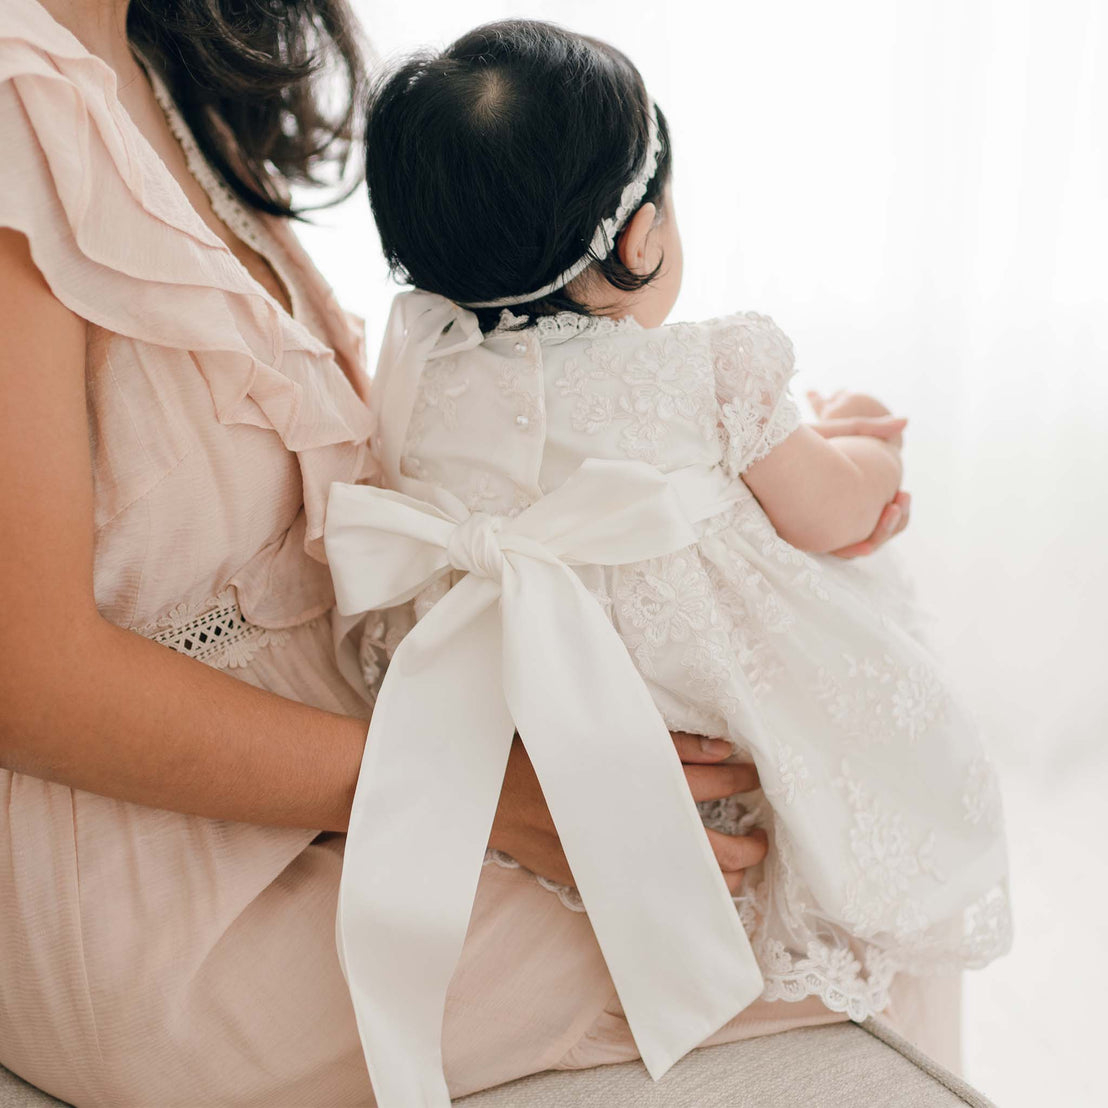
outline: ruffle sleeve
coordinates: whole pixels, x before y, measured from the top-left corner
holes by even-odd
[[[186,352],[207,385],[220,424],[244,424],[276,432],[286,449],[296,454],[302,478],[305,509],[302,548],[321,562],[324,506],[331,481],[359,481],[373,469],[367,441],[373,426],[370,411],[338,364],[333,351],[290,316],[254,279],[194,210],[179,185],[118,103],[114,72],[36,4],[20,2],[0,8],[0,225],[25,234],[36,265],[59,300],[91,324],[142,343]]]
[[[752,313],[741,313],[707,322],[719,413],[719,426],[724,465],[733,476],[739,476],[752,464],[764,457],[796,429],[800,421],[798,409],[789,391],[789,383],[795,372],[794,352],[790,340],[769,317]]]

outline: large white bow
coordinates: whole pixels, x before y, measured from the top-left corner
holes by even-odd
[[[467,573],[402,641],[390,664],[373,713],[351,816],[339,897],[337,939],[375,1092],[380,1108],[446,1107],[450,1101],[442,1071],[441,1034],[446,991],[461,950],[515,728],[527,748],[642,1058],[654,1079],[761,994],[762,978],[704,831],[667,729],[616,631],[568,564],[621,565],[669,553],[696,541],[690,520],[665,476],[642,463],[593,461],[514,519],[449,513],[398,493],[336,483],[331,487],[324,540],[341,612],[347,615],[397,605],[452,568]]]

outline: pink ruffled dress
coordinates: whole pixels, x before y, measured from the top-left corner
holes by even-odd
[[[329,483],[364,479],[372,470],[366,443],[371,427],[360,337],[283,223],[245,211],[207,167],[167,98],[162,106],[220,217],[272,264],[292,295],[291,315],[267,294],[200,217],[117,100],[114,74],[32,0],[4,0],[0,15],[0,224],[22,232],[55,296],[90,323],[87,362],[89,438],[95,486],[95,596],[104,617],[261,688],[327,710],[365,718],[369,710],[336,669],[328,616],[334,600],[320,542]],[[373,1100],[333,936],[343,836],[217,821],[142,807],[0,769],[0,1063],[75,1105],[241,1106],[371,1105]],[[452,986],[444,1030],[447,1076],[455,1096],[546,1068],[591,1066],[637,1056],[586,916],[569,910],[525,870],[486,866],[465,950]],[[712,1038],[723,1041],[843,1018],[812,1002],[755,1004]]]

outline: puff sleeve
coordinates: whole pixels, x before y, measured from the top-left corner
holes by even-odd
[[[742,313],[710,321],[707,325],[718,407],[723,465],[732,476],[739,476],[753,463],[764,457],[796,429],[800,421],[799,412],[788,387],[795,372],[794,352],[790,340],[769,317],[750,313]]]

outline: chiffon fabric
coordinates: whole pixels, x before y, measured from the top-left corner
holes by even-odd
[[[54,295],[89,322],[87,366],[89,441],[95,487],[95,597],[104,618],[142,635],[182,624],[228,594],[260,634],[245,649],[209,658],[239,680],[323,709],[368,718],[368,709],[337,671],[328,616],[334,599],[321,548],[322,510],[331,481],[359,482],[370,476],[368,391],[359,336],[282,222],[244,212],[212,176],[168,102],[169,119],[221,217],[272,264],[292,295],[291,317],[260,287],[201,219],[119,104],[113,73],[32,0],[4,0],[0,16],[0,225],[23,233]],[[312,831],[252,826],[154,810],[0,769],[0,1063],[77,1107],[373,1105],[350,1001],[335,952],[335,909],[345,839]],[[592,1066],[636,1056],[588,921],[519,868],[485,866],[465,947],[448,998],[444,1035],[447,1081],[456,1096],[544,1068]],[[844,1018],[811,1001],[755,1004],[713,1037],[725,1041]],[[957,1026],[957,1008],[946,1003],[928,1026]],[[918,990],[902,1006],[908,1015],[926,1012]]]

